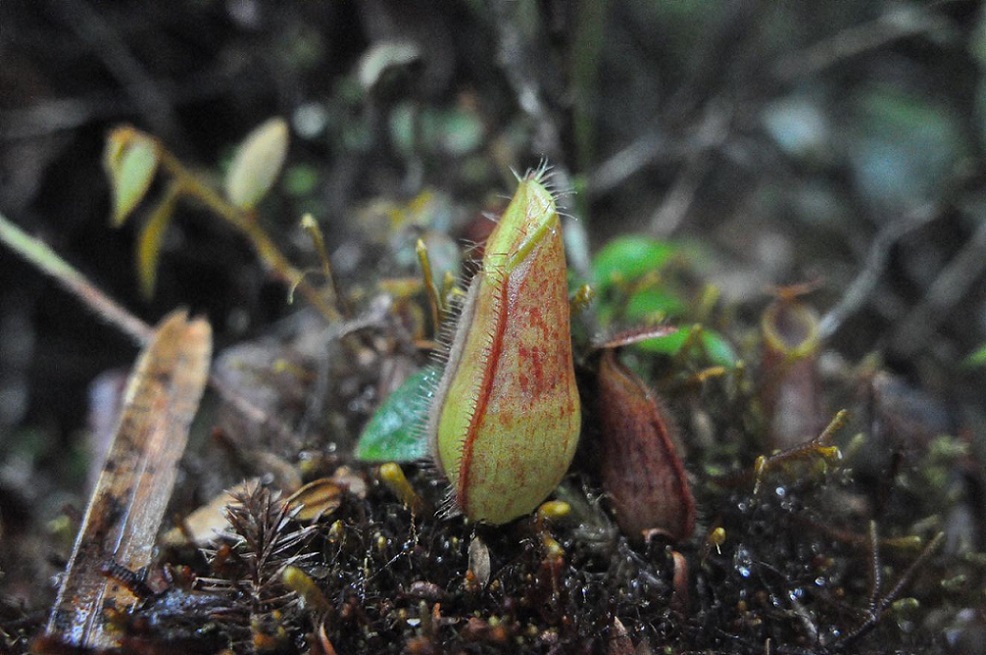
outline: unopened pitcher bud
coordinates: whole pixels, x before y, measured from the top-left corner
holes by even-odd
[[[487,242],[481,268],[470,285],[448,355],[448,363],[435,398],[428,425],[433,457],[452,485],[455,505],[470,519],[500,524],[532,511],[555,487],[568,469],[576,448],[581,424],[580,405],[572,357],[565,257],[559,218],[554,197],[545,184],[543,168],[522,178],[516,193]]]

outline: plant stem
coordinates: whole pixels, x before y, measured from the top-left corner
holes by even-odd
[[[158,141],[159,155],[161,164],[175,179],[184,194],[199,200],[209,209],[242,232],[250,241],[258,255],[275,275],[289,286],[293,285],[304,296],[307,301],[329,321],[333,322],[341,318],[340,312],[334,307],[310,284],[304,278],[303,273],[295,268],[280,251],[277,246],[258,222],[253,212],[246,212],[229,203],[214,190],[201,182],[198,178],[188,171],[180,161]]]
[[[27,234],[0,214],[0,242],[10,248],[29,263],[51,277],[89,309],[106,322],[130,337],[136,345],[144,347],[154,335],[154,328],[141,320],[100,290],[82,274],[41,241]],[[248,420],[275,432],[284,440],[294,438],[292,429],[277,418],[258,407],[215,374],[210,374],[209,383],[222,399]]]
[[[78,297],[101,318],[119,329],[139,345],[146,344],[154,332],[151,327],[133,315],[99,289],[44,243],[26,233],[0,214],[0,241],[9,247],[26,260],[54,279],[72,294]]]

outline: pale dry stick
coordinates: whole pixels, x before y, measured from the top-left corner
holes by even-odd
[[[590,258],[588,254],[588,239],[585,226],[570,219],[575,216],[571,193],[565,192],[574,188],[570,171],[564,162],[560,136],[556,121],[549,115],[549,111],[542,99],[543,92],[530,65],[536,55],[532,50],[530,42],[523,42],[519,36],[522,32],[514,22],[512,12],[517,5],[507,0],[497,0],[490,4],[497,23],[499,41],[498,60],[516,96],[518,104],[533,121],[536,128],[534,143],[551,162],[552,187],[563,192],[555,195],[559,215],[566,219],[564,233],[565,245],[569,268],[587,280],[590,276]]]
[[[529,44],[521,40],[522,30],[518,28],[513,19],[513,13],[517,5],[506,0],[497,0],[490,5],[496,20],[499,43],[498,60],[514,92],[520,108],[533,119],[536,127],[535,145],[542,149],[549,158],[556,162],[561,161],[562,152],[559,131],[555,122],[549,115],[542,98],[542,91],[531,68],[532,54]],[[564,177],[560,181],[562,188],[570,188],[568,172],[555,169]]]
[[[601,163],[589,174],[587,187],[590,195],[596,196],[605,194],[621,184],[632,175],[660,157],[666,157],[673,153],[677,154],[684,149],[682,144],[672,140],[662,128],[656,128],[647,131],[639,137]]]
[[[662,105],[661,113],[639,137],[590,172],[587,185],[589,196],[596,197],[609,192],[646,166],[654,162],[668,166],[684,160],[698,164],[693,172],[680,174],[666,202],[667,213],[659,219],[655,216],[651,221],[653,231],[660,221],[669,226],[679,219],[691,201],[689,187],[695,184],[703,158],[708,157],[708,152],[720,146],[728,135],[727,123],[733,112],[724,99],[725,95],[716,91],[733,85],[732,80],[750,75],[743,69],[745,57],[733,55],[744,50],[746,42],[755,34],[766,5],[754,0],[727,4],[710,31],[689,59],[689,76]],[[668,125],[689,125],[687,129],[668,132]]]
[[[664,200],[653,213],[649,222],[651,234],[658,238],[671,236],[681,224],[693,203],[695,196],[702,181],[711,167],[711,158],[707,153],[703,152],[691,158],[675,179],[667,193]]]
[[[922,299],[898,325],[891,339],[893,349],[903,355],[911,355],[925,346],[938,327],[986,271],[986,222],[981,222],[971,238],[940,273],[930,286]]]
[[[536,132],[534,143],[552,163],[551,168],[552,186],[563,191],[573,188],[571,173],[563,162],[561,140],[557,125],[542,100],[542,89],[530,67],[534,56],[528,43],[522,42],[519,35],[524,32],[514,24],[511,12],[517,4],[504,0],[498,0],[491,3],[496,21],[499,44],[497,56],[501,67],[517,98],[517,103],[534,122]],[[568,227],[564,230],[569,269],[574,271],[584,278],[589,278],[588,237],[583,226],[567,221]],[[570,193],[559,193],[555,198],[560,216],[570,219],[574,216]]]
[[[0,140],[8,141],[44,137],[64,131],[71,130],[101,118],[126,114],[133,107],[125,100],[120,98],[118,93],[98,92],[75,97],[55,98],[40,100],[26,107],[5,109],[3,123],[0,127]]]
[[[508,0],[497,0],[491,4],[492,12],[496,20],[498,39],[498,61],[514,92],[519,106],[533,120],[536,130],[534,144],[552,163],[552,175],[555,188],[563,190],[574,189],[571,174],[564,162],[559,130],[542,98],[543,91],[530,65],[536,55],[528,42],[524,42],[520,36],[523,32],[515,23],[513,12],[518,5]],[[557,195],[556,202],[560,216],[571,216],[574,210],[568,193]],[[581,275],[588,277],[588,259],[574,256],[568,265]]]
[[[657,160],[664,164],[700,156],[723,142],[724,135],[718,130],[700,130],[687,134],[673,137],[667,134],[663,127],[655,127],[647,131],[628,145],[597,166],[588,176],[587,191],[591,197],[597,197],[610,192],[646,166]]]
[[[871,298],[884,271],[892,248],[898,241],[909,233],[927,224],[940,215],[941,209],[940,205],[930,202],[915,209],[900,219],[887,224],[878,233],[871,244],[860,272],[850,285],[837,304],[828,311],[819,323],[819,338],[823,340],[835,334],[846,320],[861,309]]]
[[[153,328],[135,316],[104,293],[83,275],[41,241],[25,233],[0,214],[0,243],[5,244],[27,261],[52,278],[98,317],[127,336],[138,346],[145,347],[153,334]],[[210,373],[209,384],[223,400],[251,422],[269,428],[283,439],[291,439],[293,432],[290,427],[260,408],[228,386],[216,375]]]
[[[42,242],[24,232],[0,213],[0,243],[5,243],[24,259],[44,273],[55,279],[63,288],[76,297],[99,317],[128,336],[138,345],[145,346],[153,332],[151,327],[133,315],[102,291]]]
[[[931,8],[893,5],[893,8],[874,20],[847,28],[802,50],[786,55],[775,64],[772,71],[775,77],[786,82],[819,72],[837,63],[876,49],[897,40],[923,33],[950,28],[946,19],[933,13]]]
[[[5,108],[0,131],[0,141],[8,141],[43,137],[75,129],[93,122],[114,118],[138,112],[137,108],[117,91],[101,91],[73,97],[43,99],[23,108]],[[159,80],[154,84],[177,106],[208,99],[227,93],[233,88],[242,93],[258,86],[255,75],[246,75],[245,65],[224,63],[191,75],[179,81]],[[123,87],[128,98],[139,92],[139,87]]]
[[[706,104],[706,109],[697,134],[697,140],[705,146],[689,154],[685,165],[674,181],[663,202],[653,214],[650,221],[650,233],[660,238],[670,236],[681,224],[693,202],[697,191],[706,174],[711,168],[711,151],[722,144],[728,135],[730,113],[715,101]]]

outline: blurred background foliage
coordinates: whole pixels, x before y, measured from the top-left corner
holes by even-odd
[[[986,342],[986,195],[983,190],[986,131],[986,17],[979,1],[772,2],[760,0],[425,1],[201,0],[102,2],[79,0],[0,2],[0,211],[47,242],[140,316],[152,322],[179,304],[209,315],[221,347],[260,333],[287,311],[283,287],[268,280],[240,236],[193,207],[183,209],[166,235],[154,300],[141,300],[132,260],[139,219],[120,231],[109,228],[109,191],[99,161],[109,128],[126,121],[161,138],[181,158],[218,183],[235,146],[250,129],[276,114],[289,120],[293,137],[284,175],[260,208],[265,222],[295,262],[315,262],[310,243],[296,226],[305,211],[320,220],[341,285],[354,290],[380,277],[414,272],[411,234],[443,232],[462,239],[481,239],[483,211],[496,211],[513,188],[512,174],[548,157],[575,191],[566,201],[593,253],[617,235],[630,232],[685,244],[702,276],[715,284],[743,321],[755,322],[776,285],[809,282],[832,350],[852,361],[876,352],[894,372],[955,404],[981,435],[986,424],[982,371],[958,364]],[[65,457],[84,422],[88,385],[99,372],[132,361],[133,347],[5,251],[0,266],[0,506],[7,525],[37,499],[54,516],[66,497],[51,490],[80,491],[84,468]]]

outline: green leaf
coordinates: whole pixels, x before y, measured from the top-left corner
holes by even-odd
[[[415,104],[409,101],[395,106],[389,117],[389,122],[392,140],[399,151],[404,154],[411,154],[423,150],[430,153],[440,153],[453,156],[461,156],[474,152],[482,145],[485,134],[485,127],[482,119],[476,112],[466,107],[432,108],[419,109]]]
[[[177,202],[177,190],[171,192],[161,200],[141,229],[137,242],[137,270],[142,296],[146,299],[152,299],[156,283],[156,272],[164,234],[172,216]]]
[[[981,367],[986,366],[986,343],[978,349],[966,357],[963,361],[963,366],[968,367]]]
[[[121,226],[145,196],[154,178],[158,164],[158,150],[154,141],[131,128],[120,128],[112,133],[108,139],[104,156],[104,164],[110,179],[113,195],[113,208],[112,224],[116,227]]]
[[[656,315],[660,319],[682,315],[685,309],[685,304],[680,298],[663,289],[654,287],[647,287],[638,290],[633,293],[627,302],[624,314],[624,319],[631,321],[654,319]]]
[[[227,173],[225,182],[226,194],[231,203],[245,210],[253,209],[270,189],[277,178],[285,161],[289,139],[288,125],[284,119],[276,117],[265,122],[253,130],[244,140],[237,152]]]
[[[688,337],[689,333],[688,329],[681,329],[676,332],[665,336],[647,340],[639,343],[638,347],[649,352],[658,353],[675,356],[681,349]]]
[[[357,460],[369,462],[408,462],[428,456],[428,443],[424,426],[427,419],[431,396],[438,379],[439,366],[427,366],[411,376],[382,402],[364,428],[356,447],[355,456]]]
[[[593,260],[592,269],[598,292],[602,293],[618,281],[631,281],[665,266],[676,252],[676,247],[669,243],[642,236],[623,236],[609,241],[596,255]]]
[[[738,358],[731,344],[720,334],[712,330],[701,328],[699,335],[699,341],[706,356],[711,363],[728,367],[735,367]],[[679,354],[689,336],[690,330],[682,329],[674,333],[641,342],[638,346],[645,351],[673,356]]]
[[[316,167],[304,164],[298,164],[290,167],[286,169],[282,187],[287,194],[297,198],[306,198],[312,196],[316,191],[319,181],[319,173]]]
[[[736,366],[738,358],[734,349],[730,343],[719,333],[708,329],[702,331],[701,340],[705,351],[710,361],[715,364],[731,368]]]

